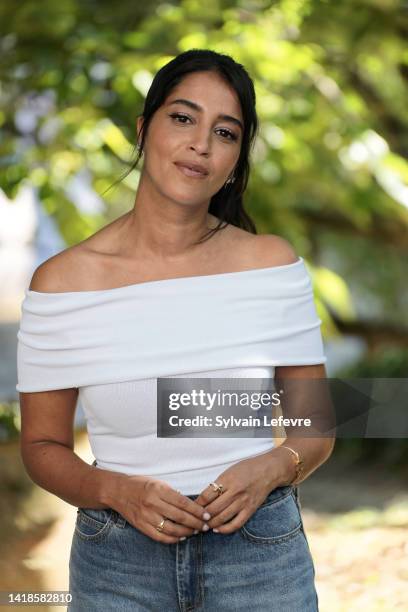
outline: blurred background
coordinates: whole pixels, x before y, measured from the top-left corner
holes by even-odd
[[[287,238],[304,258],[312,276],[316,302],[322,324],[329,376],[406,378],[408,370],[408,110],[408,15],[407,4],[395,0],[331,1],[293,0],[206,0],[204,8],[199,0],[112,3],[105,0],[21,0],[17,3],[0,0],[0,489],[0,590],[67,590],[68,560],[76,509],[33,484],[25,474],[19,453],[19,408],[16,388],[16,345],[21,303],[35,267],[54,254],[82,240],[133,207],[139,176],[137,169],[106,191],[128,168],[135,156],[136,120],[155,72],[178,53],[193,48],[209,48],[228,54],[247,68],[255,83],[261,130],[252,156],[252,171],[245,204],[260,233],[275,233]],[[299,488],[305,524],[316,567],[316,581],[321,612],[407,610],[408,593],[408,506],[407,475],[408,443],[406,439],[358,439],[338,440],[331,458]],[[80,405],[76,417],[76,452],[87,461],[92,461]]]

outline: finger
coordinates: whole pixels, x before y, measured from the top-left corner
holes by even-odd
[[[200,494],[200,497],[195,500],[196,503],[206,510],[207,510],[207,506],[217,499],[218,495],[217,494],[213,495],[204,494]]]
[[[219,498],[219,497],[225,493],[225,489],[222,494],[221,494],[214,490],[209,484],[200,494],[198,498],[196,498],[195,502],[200,504],[207,508],[208,505]],[[210,513],[212,512],[208,510]]]
[[[180,517],[187,513],[191,516],[190,521],[188,524],[197,528],[201,527],[204,520],[203,514],[207,511],[193,500],[186,496],[176,491],[170,491],[160,496],[160,500],[172,508],[178,508],[182,513]],[[168,516],[178,522],[177,518],[172,514]],[[196,524],[198,519],[200,525]],[[165,510],[168,511],[169,507]],[[193,522],[191,522],[192,518]]]
[[[146,495],[145,500],[147,505],[157,510],[157,501],[160,500],[180,508],[192,514],[202,520],[204,512],[205,512],[201,506],[186,496],[170,487],[164,481],[152,480],[146,483],[145,487]]]
[[[210,503],[215,499],[216,499],[217,495],[214,491],[209,491],[207,487],[205,490],[200,493],[200,494],[194,501],[201,506],[205,506],[204,507]]]
[[[208,503],[202,496],[202,494],[200,494],[194,501],[194,502],[202,507],[206,507],[204,506]]]
[[[190,513],[183,510],[175,506],[166,503],[161,500],[160,504],[157,508],[160,513],[168,518],[176,524],[181,525],[184,529],[193,530],[202,530],[203,526],[207,521],[198,518],[194,516]]]
[[[186,527],[184,527],[175,523],[166,516],[158,513],[153,513],[149,512],[149,517],[145,519],[146,523],[150,524],[154,528],[156,532],[165,535],[175,537],[178,539],[183,536],[192,535],[192,530]],[[156,528],[161,522],[164,517],[165,519],[162,529],[158,530]]]
[[[205,506],[205,509],[211,516],[213,518],[224,510],[228,507],[234,502],[235,502],[239,493],[230,491],[226,491],[219,495],[218,495],[210,502]]]
[[[216,528],[219,533],[224,534],[228,534],[233,532],[242,527],[248,519],[248,515],[247,511],[243,509],[233,518],[233,520],[220,526]]]
[[[153,526],[146,522],[145,526],[144,533],[148,536],[157,541],[168,544],[173,543],[177,543],[180,541],[180,537],[174,536],[169,535],[163,532],[158,531],[155,526]],[[164,524],[166,525],[167,520]],[[160,522],[158,521],[157,525]]]
[[[213,515],[213,518],[208,522],[209,528],[217,528],[231,520],[242,510],[244,510],[243,505],[242,499],[237,499],[232,501],[228,505],[217,513]]]

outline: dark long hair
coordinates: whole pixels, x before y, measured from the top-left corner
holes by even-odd
[[[143,119],[142,126],[138,138],[139,145],[136,159],[126,173],[125,176],[137,166],[142,154],[146,136],[150,122],[154,114],[172,91],[181,80],[190,73],[201,71],[215,71],[235,90],[240,103],[244,126],[240,155],[233,174],[234,181],[225,183],[223,187],[211,198],[208,212],[214,215],[220,219],[220,223],[201,238],[197,244],[209,238],[216,232],[225,227],[228,223],[256,234],[256,226],[244,209],[243,202],[243,194],[247,186],[250,170],[249,155],[258,131],[258,120],[256,112],[256,100],[253,82],[244,67],[229,56],[206,49],[192,49],[178,55],[164,66],[156,73],[146,97],[143,111],[141,115]]]

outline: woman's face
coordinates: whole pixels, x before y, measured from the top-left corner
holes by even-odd
[[[143,171],[161,194],[179,203],[192,204],[208,203],[210,199],[223,185],[232,173],[239,158],[243,131],[243,119],[239,101],[234,90],[215,72],[196,72],[188,75],[176,86],[153,116],[146,135],[144,150],[144,162]],[[140,130],[142,119],[138,119],[138,131]]]

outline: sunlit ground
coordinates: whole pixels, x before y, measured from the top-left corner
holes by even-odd
[[[372,472],[359,473],[341,470],[326,464],[300,487],[300,493],[304,523],[316,567],[316,584],[321,612],[351,612],[365,610],[369,612],[388,612],[407,609],[408,593],[408,497],[403,484]],[[1,523],[0,590],[68,590],[68,562],[77,509],[35,486],[30,489],[28,479],[25,486],[17,485],[18,475],[17,447],[2,445],[3,458],[9,455],[2,463],[9,492],[0,502],[3,519]],[[76,452],[90,464],[93,460],[85,432],[76,432]],[[35,607],[39,611],[61,611],[64,607]],[[12,607],[17,610],[23,607]]]

